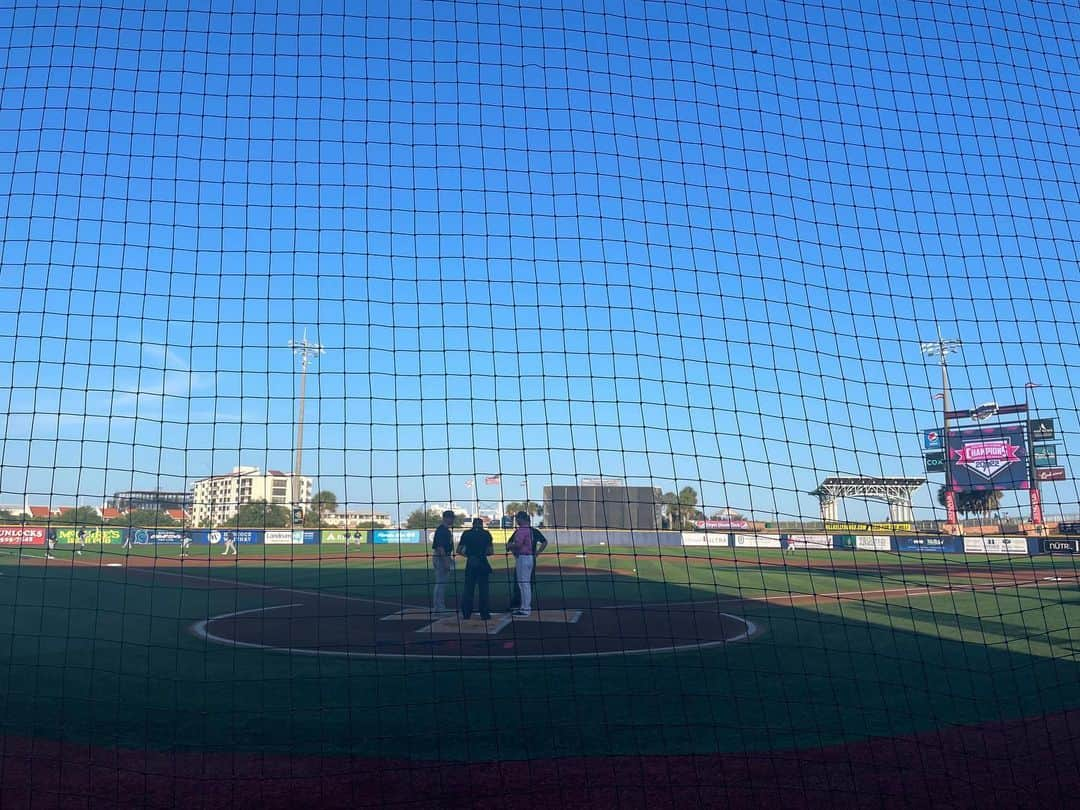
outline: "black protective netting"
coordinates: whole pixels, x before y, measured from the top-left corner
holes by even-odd
[[[1070,456],[1077,434],[1078,103],[1080,10],[1074,3],[727,4],[700,2],[0,2],[0,801],[6,805],[271,806],[397,804],[946,804],[1060,802],[1077,789],[1080,502]]]

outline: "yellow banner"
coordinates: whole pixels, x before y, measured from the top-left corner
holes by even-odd
[[[854,523],[826,522],[824,531],[832,533],[878,532],[885,533],[899,531],[910,532],[914,530],[913,524],[909,523]]]

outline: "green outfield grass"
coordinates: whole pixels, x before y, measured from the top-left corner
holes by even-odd
[[[240,564],[213,557],[214,549],[193,546],[191,564],[179,567],[176,548],[136,548],[134,557],[162,557],[161,566],[131,567],[121,548],[107,546],[76,558],[62,548],[49,563],[10,551],[0,556],[0,711],[4,732],[139,749],[335,753],[426,758],[497,759],[583,754],[715,752],[811,746],[1054,711],[1079,705],[1080,598],[1071,558],[1014,558],[849,552],[790,555],[784,568],[780,552],[721,549],[664,549],[662,553],[603,548],[565,550],[542,557],[539,599],[590,599],[631,604],[747,598],[735,611],[765,631],[748,642],[680,653],[546,660],[367,659],[301,656],[216,645],[190,634],[189,625],[215,614],[264,606],[268,586],[424,605],[429,594],[428,563],[421,547],[365,546],[331,547],[240,548]],[[1062,581],[1037,577],[1038,587],[1003,586],[993,590],[943,592],[974,568],[991,572],[1049,573]],[[891,591],[923,585],[938,589],[929,596]],[[867,597],[838,600],[827,595],[855,591]],[[208,590],[205,577],[236,586]]]

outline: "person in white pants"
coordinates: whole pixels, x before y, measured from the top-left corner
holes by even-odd
[[[516,617],[525,618],[531,615],[532,595],[532,579],[539,540],[543,538],[531,525],[531,519],[527,512],[519,511],[515,517],[517,527],[507,543],[507,549],[515,556],[515,578],[520,594],[520,605],[511,614]],[[545,538],[543,546],[547,544]]]
[[[224,547],[223,555],[229,555],[230,553],[238,557],[238,553],[235,542],[235,534],[232,532],[225,532],[223,537],[225,549]]]
[[[454,565],[454,543],[452,530],[456,517],[454,511],[448,510],[443,513],[442,522],[435,530],[432,547],[432,564],[434,575],[434,582],[432,612],[447,612],[445,597],[447,585],[449,582]]]

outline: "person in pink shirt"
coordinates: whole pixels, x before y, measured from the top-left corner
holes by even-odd
[[[512,612],[515,617],[525,618],[531,614],[533,576],[535,568],[535,556],[547,546],[547,541],[543,534],[531,526],[530,516],[524,511],[519,511],[515,517],[517,526],[507,542],[507,551],[515,556],[515,577],[517,589],[520,593],[520,605]]]

